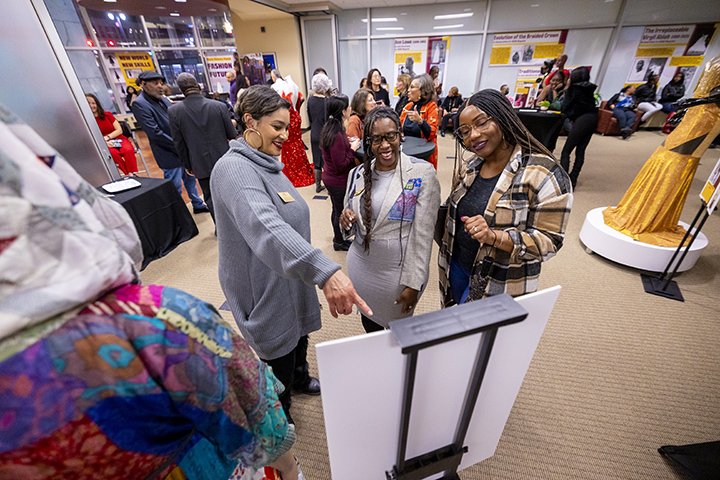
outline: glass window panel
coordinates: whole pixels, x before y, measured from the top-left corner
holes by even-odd
[[[367,9],[356,9],[354,10],[344,10],[336,14],[338,25],[338,35],[340,39],[363,37],[367,37]]]
[[[148,45],[147,40],[140,17],[118,12],[108,12],[91,10],[87,10],[92,26],[102,47],[144,47]]]
[[[450,35],[454,33],[469,32],[481,32],[484,27],[484,18],[486,10],[486,1],[480,1],[457,3],[442,3],[426,5],[410,5],[398,7],[376,8],[371,9],[372,23],[371,35],[375,37],[382,36],[393,37],[411,35]],[[494,2],[493,10],[496,4],[504,2]]]
[[[235,39],[233,34],[232,25],[230,18],[221,16],[208,16],[206,17],[195,17],[201,44],[205,47],[214,47],[218,46],[235,47]]]
[[[188,50],[181,50],[177,51],[158,51],[156,54],[161,71],[166,80],[167,84],[171,86],[175,93],[179,93],[176,80],[178,75],[183,72],[187,72],[195,76],[203,90],[207,92],[207,81],[205,69],[198,51]]]
[[[195,47],[192,19],[188,17],[145,17],[145,20],[149,35],[154,47]]]
[[[576,26],[612,24],[616,22],[621,0],[514,0],[512,1],[497,1],[492,3],[489,25],[489,31],[519,32],[526,31],[537,31],[551,28],[558,29]]]
[[[367,73],[369,69],[367,63],[367,40],[345,40],[339,42],[339,52],[340,84],[340,90],[351,98],[357,89],[362,78],[366,77]]]
[[[91,36],[87,31],[80,17],[73,0],[45,0],[45,4],[55,27],[64,46],[87,46],[87,41],[91,40]]]
[[[115,113],[119,112],[111,89],[102,73],[101,60],[98,52],[89,50],[83,51],[72,50],[67,52],[68,57],[79,80],[84,93],[92,93],[98,98],[104,110]]]

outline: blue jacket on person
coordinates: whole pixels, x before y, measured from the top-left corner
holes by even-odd
[[[167,98],[155,99],[142,91],[132,106],[132,111],[137,122],[148,137],[153,154],[159,167],[164,170],[182,167],[182,163],[174,145],[170,127],[168,109],[171,103]]]

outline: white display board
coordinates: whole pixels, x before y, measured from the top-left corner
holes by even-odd
[[[326,342],[317,345],[317,358],[323,390],[322,397],[332,477],[337,480],[383,479],[396,462],[406,355],[402,355],[389,330],[370,334]],[[460,466],[464,469],[493,455],[532,358],[559,294],[561,288],[557,286],[516,299],[529,313],[528,318],[517,324],[500,328],[495,343],[465,442],[469,449]],[[420,351],[419,355],[408,442],[407,459],[452,443],[481,335],[478,334]]]

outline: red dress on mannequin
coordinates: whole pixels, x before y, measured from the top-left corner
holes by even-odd
[[[301,94],[298,94],[298,99],[294,106],[292,102],[292,95],[281,95],[291,103],[290,114],[290,122],[288,135],[288,139],[283,145],[282,149],[281,160],[285,165],[283,172],[295,187],[302,187],[312,185],[315,183],[312,164],[309,162],[302,138],[301,125],[302,121],[299,109],[304,100]]]

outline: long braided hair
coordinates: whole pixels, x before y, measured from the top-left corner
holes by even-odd
[[[486,89],[473,94],[460,108],[455,118],[459,118],[463,110],[469,106],[474,106],[481,110],[494,119],[501,131],[505,141],[513,147],[520,145],[524,157],[538,152],[556,160],[551,152],[529,132],[518,116],[505,96],[495,89]],[[458,134],[457,139],[463,148],[468,149]]]
[[[363,169],[364,181],[363,206],[362,218],[366,229],[366,233],[363,244],[365,252],[369,250],[371,240],[372,218],[372,172],[371,163],[374,158],[372,150],[371,139],[373,126],[376,121],[382,119],[389,119],[393,121],[399,132],[400,128],[400,120],[398,114],[392,109],[385,106],[375,108],[368,113],[365,119],[363,139],[364,155]]]

